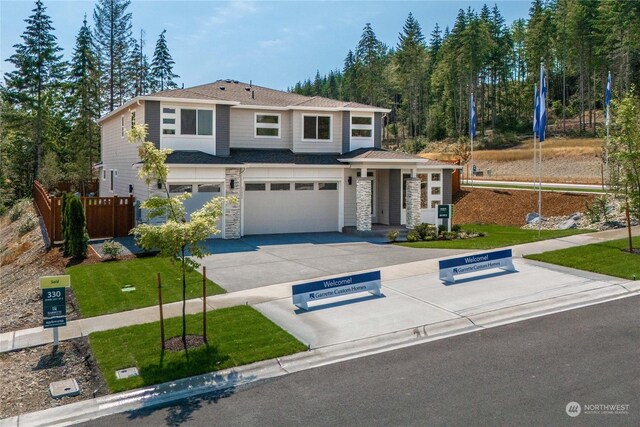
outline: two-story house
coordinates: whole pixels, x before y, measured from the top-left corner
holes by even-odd
[[[158,186],[144,184],[137,176],[140,160],[135,146],[127,141],[126,133],[136,122],[148,125],[148,140],[159,147],[173,149],[167,160],[170,170],[168,181],[170,193],[190,192],[193,196],[185,203],[190,213],[215,196],[236,195],[241,203],[227,206],[220,224],[222,238],[237,238],[243,235],[279,233],[340,231],[346,226],[369,231],[374,223],[412,227],[422,222],[436,223],[436,205],[451,202],[451,174],[455,166],[381,148],[383,120],[389,109],[319,97],[308,97],[230,80],[221,80],[213,83],[185,89],[169,90],[135,98],[100,119],[102,160],[100,174],[100,196],[133,194],[137,200],[145,200]]]

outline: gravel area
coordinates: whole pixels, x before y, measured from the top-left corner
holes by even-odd
[[[96,396],[107,394],[107,388],[100,372],[90,352],[86,337],[73,340],[61,342],[56,352],[52,353],[53,345],[48,345],[25,349],[13,352],[0,354],[0,403],[0,419],[71,403],[82,400],[92,398],[95,390]],[[72,378],[76,380],[80,389],[80,395],[55,399],[50,396],[49,383]]]

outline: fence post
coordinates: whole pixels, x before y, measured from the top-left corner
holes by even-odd
[[[132,229],[135,225],[135,219],[134,200],[134,196],[130,194],[128,202],[129,215],[127,217],[129,222],[128,225],[128,230]]]
[[[114,195],[112,199],[112,237],[116,237],[116,204],[118,199],[116,195]]]

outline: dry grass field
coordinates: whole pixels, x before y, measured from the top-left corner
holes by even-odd
[[[602,183],[602,138],[563,138],[553,137],[544,141],[542,156],[543,160],[542,181],[547,182],[598,184]],[[537,178],[538,172],[534,170],[533,157],[533,140],[530,139],[513,148],[501,150],[475,150],[473,163],[483,175],[480,179],[527,181]],[[445,152],[420,153],[422,157],[437,160],[450,160],[456,158],[453,154]],[[467,176],[466,168],[463,176]],[[492,172],[489,177],[488,171]]]

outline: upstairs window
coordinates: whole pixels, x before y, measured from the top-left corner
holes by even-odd
[[[162,135],[176,135],[176,109],[172,107],[163,107],[162,112]]]
[[[125,134],[125,115],[121,116],[121,138],[124,138]]]
[[[183,135],[197,135],[208,136],[213,135],[213,110],[180,109],[181,116],[180,124],[181,122],[180,133]]]
[[[133,129],[136,123],[136,112],[134,111],[131,112],[130,121],[130,128]]]
[[[263,114],[255,113],[255,138],[280,138],[281,116],[280,114]]]
[[[372,138],[373,134],[373,117],[369,116],[351,116],[351,137],[356,138]]]
[[[331,141],[332,136],[331,125],[332,120],[331,116],[321,116],[303,115],[303,140],[314,141]]]

